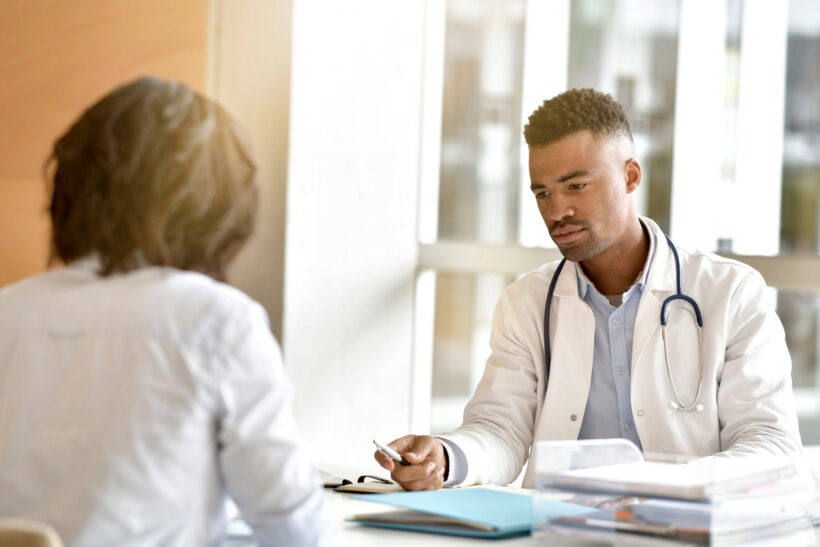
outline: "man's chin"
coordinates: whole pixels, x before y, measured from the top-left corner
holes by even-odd
[[[582,262],[590,259],[599,254],[599,250],[589,245],[571,245],[567,246],[558,246],[558,249],[567,260],[574,262]]]

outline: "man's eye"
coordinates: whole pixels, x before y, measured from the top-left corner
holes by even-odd
[[[568,186],[572,190],[579,190],[587,186],[589,184],[587,183],[575,183]]]
[[[543,199],[549,196],[549,193],[545,191],[543,191],[535,194],[536,199]]]

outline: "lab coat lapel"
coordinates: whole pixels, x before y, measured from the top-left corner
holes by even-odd
[[[556,284],[550,317],[550,332],[552,362],[544,409],[536,438],[565,439],[576,439],[579,431],[589,392],[593,359],[595,322],[593,314],[585,302],[579,298],[576,267],[576,262],[567,262]]]
[[[631,360],[631,372],[634,382],[641,364],[641,359],[645,354],[649,359],[656,351],[647,351],[649,344],[662,345],[660,322],[660,317],[663,300],[676,292],[676,284],[674,258],[669,247],[664,234],[652,220],[643,218],[647,226],[653,233],[655,240],[655,255],[651,265],[646,287],[644,289],[638,309],[633,334],[633,344]]]

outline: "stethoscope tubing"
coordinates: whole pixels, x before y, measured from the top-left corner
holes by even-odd
[[[703,384],[704,364],[702,328],[703,324],[702,316],[699,307],[694,299],[682,293],[681,286],[681,270],[679,256],[676,248],[669,237],[665,237],[674,257],[676,272],[676,286],[677,292],[663,301],[661,309],[660,320],[667,374],[675,401],[669,403],[670,409],[685,412],[695,412],[703,410],[703,405],[698,402],[701,394]],[[699,379],[695,396],[691,403],[687,405],[683,403],[674,381],[671,369],[666,334],[668,316],[666,312],[667,305],[676,300],[681,300],[689,304],[693,311],[698,327],[699,357]],[[550,315],[552,300],[557,280],[566,262],[566,258],[563,258],[557,267],[551,279],[547,294],[544,315],[544,332],[545,370],[546,374],[544,383],[545,396],[551,370],[551,345],[549,336],[550,328]]]

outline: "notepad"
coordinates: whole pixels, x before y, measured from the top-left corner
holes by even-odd
[[[405,490],[399,485],[391,480],[379,476],[366,474],[360,476],[354,481],[350,479],[345,479],[321,470],[319,472],[325,488],[331,488],[336,491],[343,492],[364,494],[369,493],[382,493],[401,492]]]
[[[361,496],[360,499],[387,504],[402,508],[401,510],[355,515],[347,520],[370,526],[472,537],[501,538],[530,534],[532,526],[532,496],[487,488],[461,488],[456,489]],[[589,513],[592,509],[565,502],[550,502],[549,510],[551,518]]]
[[[399,484],[392,482],[387,483],[372,481],[364,481],[362,482],[353,482],[340,485],[333,488],[334,491],[339,492],[361,494],[371,494],[394,493],[404,492],[404,490]]]

